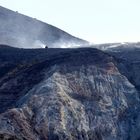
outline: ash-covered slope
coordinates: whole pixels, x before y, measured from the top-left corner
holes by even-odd
[[[58,54],[55,49],[48,49],[48,57],[35,63],[27,61],[32,64],[21,68],[4,74],[0,80],[0,104],[1,108],[0,121],[0,138],[2,139],[7,138],[25,140],[129,140],[138,140],[140,137],[139,131],[140,127],[139,123],[140,115],[139,117],[140,107],[139,94],[134,85],[131,84],[126,77],[121,74],[116,66],[117,63],[112,56],[99,50],[90,48],[85,48],[81,49],[60,49]]]
[[[53,26],[46,23],[40,21],[34,18],[32,18],[10,10],[0,6],[0,44],[4,44],[17,47],[26,48],[38,48],[43,47],[46,45],[53,47],[70,46],[75,46],[83,44],[87,44],[87,42],[81,39],[75,37]]]

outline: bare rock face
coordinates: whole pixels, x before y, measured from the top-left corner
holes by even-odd
[[[12,107],[6,101],[2,102],[6,97],[2,96],[0,98],[1,107],[6,109],[1,109],[0,120],[0,138],[3,139],[37,140],[136,140],[140,139],[139,129],[140,129],[139,116],[140,108],[139,103],[140,103],[138,91],[136,90],[135,86],[131,84],[125,76],[121,74],[116,66],[116,62],[111,55],[95,49],[90,49],[75,49],[68,52],[62,52],[57,55],[48,58],[44,61],[33,65],[25,69],[21,69],[16,72],[12,76],[6,75],[1,79],[0,88],[0,92],[7,95],[7,99],[12,101]]]
[[[138,42],[136,43],[131,43],[119,44],[118,46],[111,48],[113,47],[109,47],[109,48],[105,50],[107,52],[113,56],[117,59],[117,64],[118,62],[117,66],[122,74],[126,76],[129,80],[137,89],[138,90],[140,91],[140,76],[139,72],[140,68],[140,43]]]

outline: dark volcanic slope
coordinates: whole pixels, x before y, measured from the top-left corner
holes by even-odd
[[[1,77],[7,73],[13,70],[23,68],[21,67],[26,67],[43,61],[47,59],[54,58],[54,57],[62,52],[68,52],[74,50],[72,49],[60,49],[56,48],[40,49],[28,49],[16,48],[5,45],[0,45],[0,77]]]
[[[0,119],[0,138],[2,139],[6,138],[24,140],[138,140],[140,136],[139,132],[140,128],[139,122],[140,118],[140,106],[139,93],[133,84],[131,84],[127,78],[121,74],[117,67],[118,62],[110,55],[99,50],[90,48],[72,49],[47,49],[27,50],[12,48],[5,48],[1,47],[0,50],[1,54],[0,59],[3,58],[3,63],[7,62],[14,63],[15,65],[23,63],[25,57],[24,66],[12,68],[8,72],[1,75],[0,82],[0,112],[1,110]],[[18,62],[15,58],[7,60],[6,53],[9,57],[12,56],[20,54]],[[10,51],[3,51],[3,49],[10,49]]]
[[[72,46],[82,44],[86,44],[87,42],[78,38],[75,37],[57,28],[46,23],[40,21],[36,19],[20,14],[17,12],[12,11],[0,6],[0,44],[4,44],[17,47],[28,48],[39,48],[44,46],[44,44],[53,47],[60,47],[61,45],[65,46]]]

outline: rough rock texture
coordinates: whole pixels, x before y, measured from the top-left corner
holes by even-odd
[[[133,84],[131,84],[127,78],[118,71],[116,60],[110,55],[99,50],[86,48],[87,49],[75,49],[68,51],[63,50],[58,54],[47,57],[42,61],[34,64],[29,67],[19,69],[11,74],[5,74],[0,80],[0,124],[0,138],[3,139],[38,140],[136,140],[140,139],[139,129],[140,129],[139,115],[140,109],[140,104],[139,93]]]
[[[139,75],[140,67],[140,44],[139,42],[137,43],[130,43],[120,44],[117,46],[112,48],[112,47],[107,48],[105,51],[112,55],[112,56],[116,58],[117,62],[117,66],[122,74],[126,76],[129,80],[137,89],[138,90],[140,90],[140,73]]]

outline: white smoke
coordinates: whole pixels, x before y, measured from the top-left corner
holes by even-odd
[[[33,45],[34,48],[45,48],[46,45],[39,40],[36,40]]]
[[[74,43],[62,43],[58,45],[61,47],[59,48],[76,48],[81,46],[81,45]]]
[[[87,47],[91,44],[88,42],[84,43],[79,41],[74,41],[76,40],[72,41],[74,40],[70,41],[66,41],[62,39],[59,40],[59,41],[53,44],[54,45],[50,47],[57,48],[76,48],[83,47]]]

